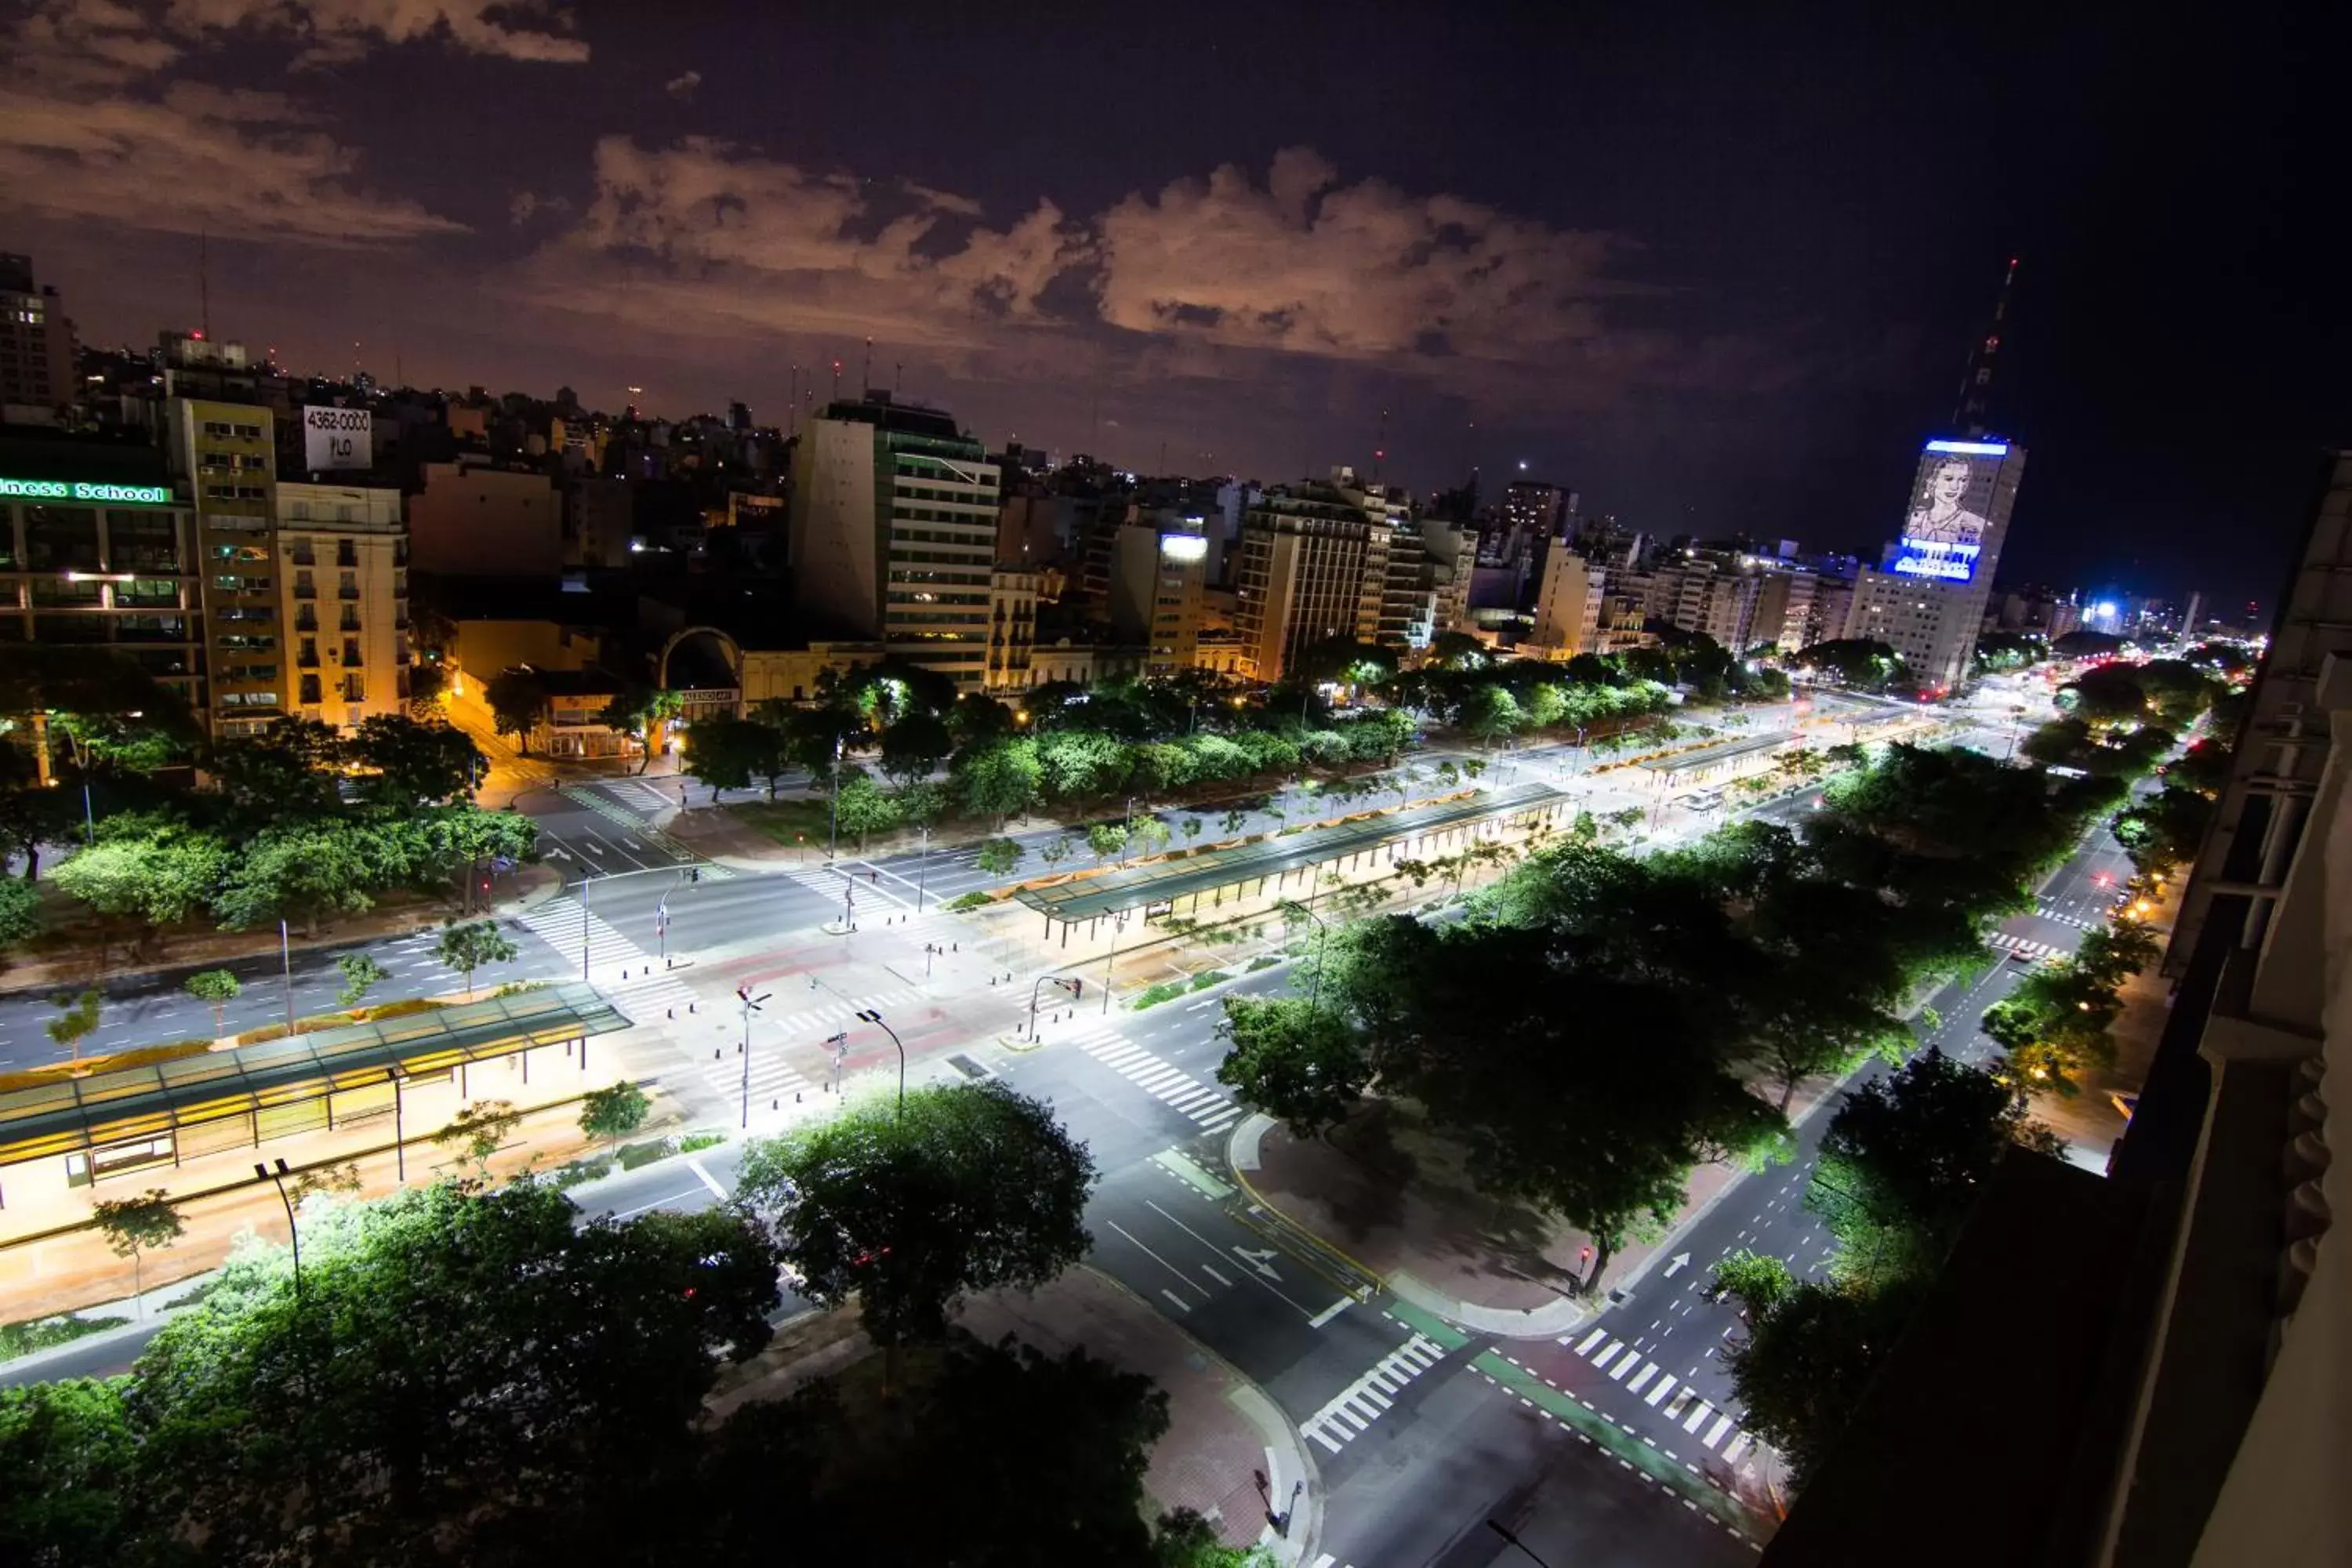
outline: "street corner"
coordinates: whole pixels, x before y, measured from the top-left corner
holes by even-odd
[[[1226,1545],[1245,1548],[1271,1535],[1277,1514],[1294,1541],[1303,1541],[1301,1507],[1319,1510],[1319,1484],[1299,1434],[1267,1394],[1240,1371],[1109,1276],[1082,1265],[1032,1292],[1000,1291],[967,1300],[960,1313],[961,1326],[986,1342],[1012,1336],[1051,1355],[1078,1350],[1148,1378],[1168,1396],[1169,1429],[1151,1449],[1144,1488],[1160,1510],[1190,1509],[1211,1521]]]

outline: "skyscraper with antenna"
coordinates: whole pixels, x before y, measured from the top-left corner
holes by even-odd
[[[1920,453],[1909,500],[1877,567],[1859,572],[1843,637],[1886,644],[1903,659],[1923,697],[1946,696],[1971,676],[1973,655],[2025,462],[2025,448],[1991,432],[1988,412],[1996,365],[2006,345],[2018,258],[2008,262],[1990,321],[1972,345],[1949,436],[1928,439]]]

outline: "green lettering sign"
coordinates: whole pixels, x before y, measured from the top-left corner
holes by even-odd
[[[67,501],[114,505],[174,505],[174,494],[169,486],[130,485],[100,482],[23,479],[0,477],[0,499]]]

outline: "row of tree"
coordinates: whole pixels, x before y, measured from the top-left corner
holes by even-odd
[[[740,1200],[722,1210],[586,1222],[554,1187],[529,1179],[499,1192],[450,1183],[371,1205],[306,1204],[299,1275],[282,1250],[250,1248],[153,1340],[129,1377],[0,1390],[0,1560],[48,1564],[299,1562],[365,1564],[771,1563],[782,1540],[805,1557],[878,1563],[1208,1568],[1242,1563],[1197,1516],[1149,1517],[1142,1489],[1148,1447],[1168,1428],[1166,1397],[1146,1380],[1088,1356],[982,1345],[950,1327],[952,1301],[967,1290],[1040,1284],[1082,1255],[1092,1163],[1039,1105],[995,1087],[922,1090],[749,1151]],[[721,1375],[766,1347],[785,1266],[823,1302],[857,1299],[866,1331],[889,1352],[882,1389],[854,1373],[714,1420],[705,1407]]]
[[[1220,1079],[1304,1136],[1349,1117],[1370,1090],[1412,1100],[1466,1148],[1482,1187],[1548,1208],[1595,1239],[1590,1288],[1627,1237],[1666,1223],[1681,1205],[1689,1171],[1703,1161],[1769,1158],[1785,1142],[1784,1109],[1798,1083],[1843,1074],[1872,1056],[1899,1058],[1912,1044],[1899,1008],[1926,981],[1981,959],[1987,922],[2030,905],[2029,887],[2121,793],[2108,780],[2058,780],[1960,751],[1899,747],[1832,782],[1802,834],[1755,822],[1717,832],[1694,847],[1638,859],[1599,845],[1590,820],[1470,900],[1465,920],[1437,927],[1399,917],[1354,922],[1317,937],[1300,997],[1229,1000],[1223,1029],[1233,1045]],[[2053,1088],[2082,1059],[2044,1053]]]

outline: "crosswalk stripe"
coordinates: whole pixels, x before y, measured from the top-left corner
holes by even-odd
[[[1664,1413],[1665,1420],[1678,1421],[1684,1411],[1696,1395],[1694,1390],[1686,1386],[1675,1395]]]
[[[1696,1433],[1698,1428],[1714,1411],[1714,1407],[1706,1400],[1698,1400],[1683,1424],[1683,1429],[1688,1433]]]
[[[1300,1430],[1334,1454],[1394,1405],[1387,1394],[1400,1393],[1406,1384],[1444,1359],[1444,1350],[1416,1332],[1299,1425]]]
[[[1634,1366],[1642,1363],[1639,1353],[1630,1353],[1622,1359],[1613,1371],[1609,1374],[1612,1381],[1622,1382]]]
[[[1743,1431],[1736,1436],[1721,1451],[1721,1457],[1727,1461],[1734,1461],[1753,1443],[1750,1435]]]
[[[1597,1355],[1592,1358],[1592,1364],[1596,1370],[1602,1370],[1624,1347],[1623,1342],[1613,1341]]]
[[[1594,1345],[1607,1337],[1606,1329],[1595,1328],[1574,1349],[1576,1353],[1580,1356],[1587,1355]]]
[[[1677,1380],[1671,1374],[1665,1374],[1645,1398],[1645,1404],[1653,1407],[1656,1406],[1676,1384]]]
[[[1657,1375],[1660,1370],[1654,1363],[1644,1363],[1642,1372],[1626,1384],[1627,1393],[1638,1393]]]
[[[1718,1417],[1717,1421],[1702,1440],[1703,1447],[1713,1450],[1724,1436],[1734,1425],[1732,1418],[1727,1415]]]

